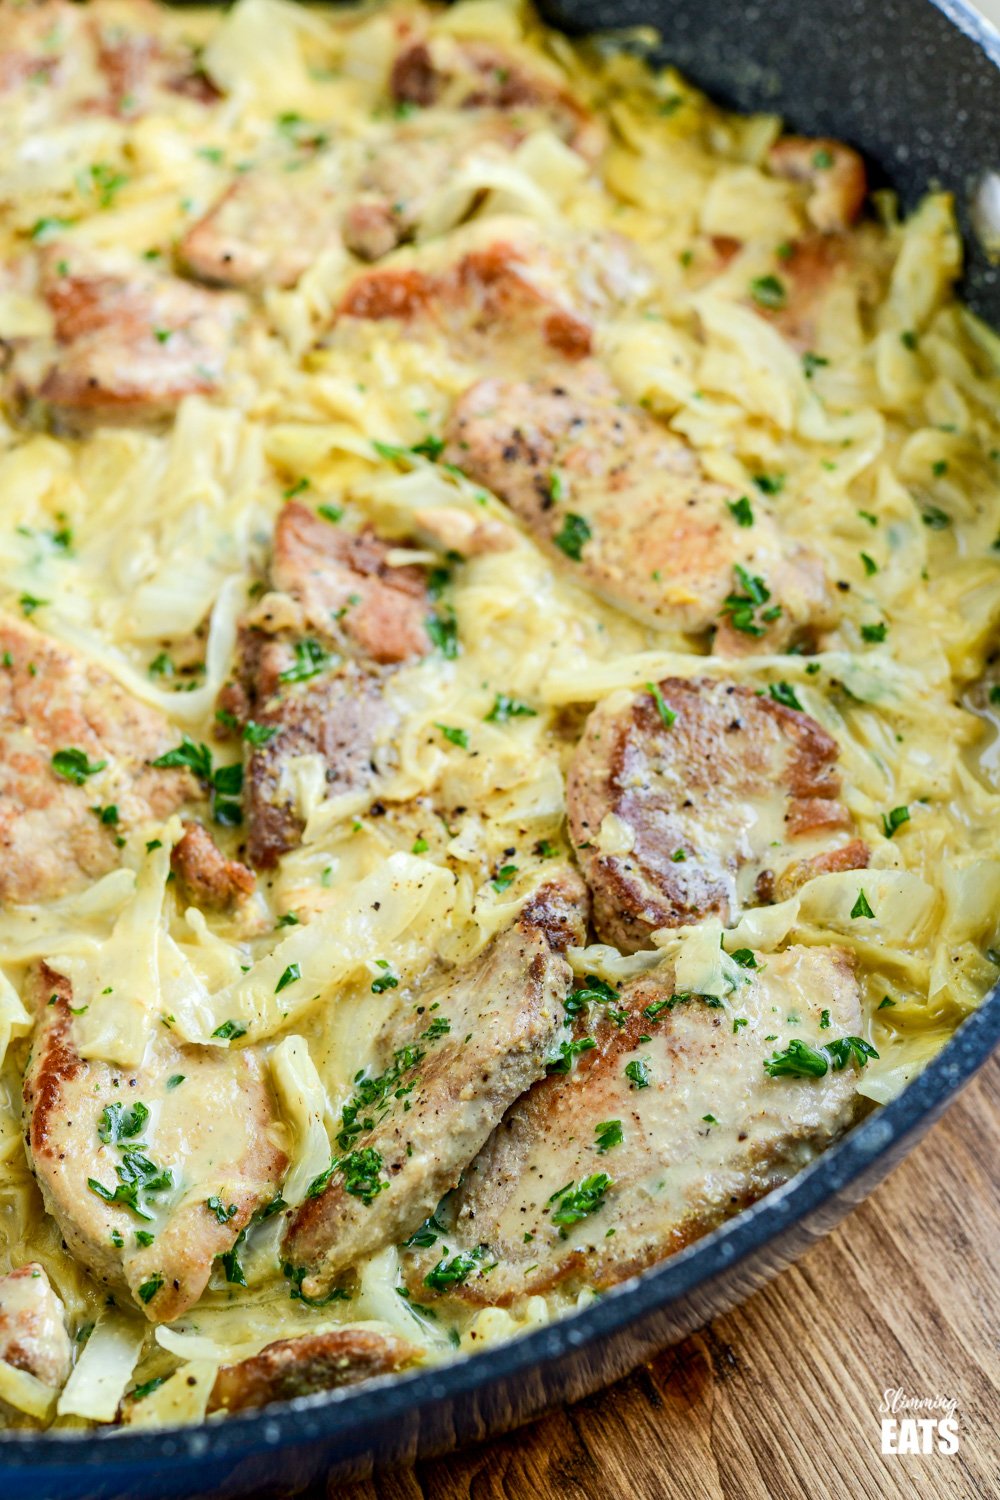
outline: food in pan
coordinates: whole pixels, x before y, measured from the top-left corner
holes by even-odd
[[[508,0],[328,10],[252,0],[222,11],[52,0],[0,12],[0,556],[0,1246],[0,1399],[8,1425],[180,1424],[453,1359],[565,1314],[693,1241],[788,1179],[917,1074],[997,979],[1000,674],[1000,342],[954,298],[962,252],[949,197],[931,192],[907,219],[847,144],[786,134],[778,117],[727,115],[670,70],[650,66],[642,35],[571,44]]]

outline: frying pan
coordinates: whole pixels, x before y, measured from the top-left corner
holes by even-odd
[[[606,1294],[587,1310],[503,1346],[446,1367],[301,1400],[208,1426],[173,1431],[0,1436],[5,1500],[162,1500],[174,1496],[291,1496],[322,1476],[329,1483],[369,1468],[437,1453],[526,1422],[548,1408],[595,1391],[746,1297],[829,1230],[895,1166],[1000,1042],[1000,985],[900,1098],[870,1117],[791,1182],[666,1263]],[[800,132],[841,137],[865,152],[875,182],[890,183],[910,209],[927,186],[939,184],[955,194],[968,254],[961,294],[982,317],[1000,327],[1000,264],[992,264],[980,234],[991,197],[1000,201],[1000,35],[960,0],[584,0],[541,0],[545,18],[571,34],[650,24],[663,35],[657,59],[669,60],[721,102],[743,110],[777,110]]]

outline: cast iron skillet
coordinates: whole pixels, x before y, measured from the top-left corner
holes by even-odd
[[[206,1427],[169,1432],[0,1437],[5,1500],[164,1500],[171,1496],[291,1496],[317,1478],[336,1479],[367,1468],[441,1451],[523,1423],[553,1405],[580,1397],[620,1377],[644,1359],[743,1299],[825,1233],[892,1169],[1000,1042],[999,985],[937,1058],[900,1098],[865,1121],[796,1179],[660,1267],[606,1294],[588,1310],[507,1345],[445,1368],[317,1397]],[[958,200],[969,253],[963,295],[981,315],[1000,327],[1000,272],[976,243],[967,206],[987,173],[1000,170],[1000,36],[960,0],[598,0],[541,0],[550,21],[573,33],[652,23],[664,36],[662,54],[720,100],[742,109],[778,109],[797,130],[843,138],[863,149],[875,173],[898,189],[907,208],[931,182],[951,188]]]

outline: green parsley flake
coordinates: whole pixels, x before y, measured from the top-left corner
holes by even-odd
[[[571,559],[577,562],[581,561],[583,547],[592,537],[592,529],[584,517],[568,511],[564,517],[561,529],[553,538],[555,544]]]
[[[667,705],[659,685],[648,681],[645,686],[648,693],[652,696],[659,716],[665,727],[672,727],[678,715]]]

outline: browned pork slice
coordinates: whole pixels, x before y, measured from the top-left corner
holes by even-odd
[[[180,279],[139,266],[115,252],[95,251],[65,245],[48,247],[42,259],[39,288],[53,315],[55,342],[31,339],[16,351],[10,372],[16,399],[40,401],[65,418],[76,420],[150,420],[169,415],[186,395],[213,393],[222,381],[240,304],[232,298],[191,286]]]
[[[339,309],[338,320],[396,320],[416,335],[424,331],[443,334],[453,352],[467,358],[495,357],[498,349],[534,366],[540,356],[578,360],[590,352],[592,339],[591,325],[572,305],[550,258],[536,246],[500,239],[462,255],[454,264],[438,271],[414,266],[370,270],[358,276],[347,288]]]
[[[72,1345],[65,1326],[65,1308],[50,1283],[43,1267],[36,1263],[27,1263],[0,1279],[0,1360],[33,1376],[47,1386],[58,1390],[65,1382],[72,1366]]]
[[[132,698],[104,671],[22,621],[0,615],[0,900],[25,902],[51,899],[114,868],[120,858],[116,839],[147,820],[165,818],[198,792],[196,782],[184,771],[155,769],[149,763],[172,747],[177,738],[162,715]],[[107,807],[117,810],[112,820],[102,811]]]
[[[864,162],[857,152],[843,143],[829,138],[812,138],[789,135],[781,138],[771,147],[767,159],[768,168],[776,176],[790,179],[804,185],[806,215],[815,229],[824,234],[841,233],[849,229],[860,216],[867,192],[867,182]]]
[[[378,735],[392,722],[382,691],[387,674],[402,663],[420,658],[430,647],[426,624],[431,608],[422,570],[409,565],[391,566],[389,545],[369,530],[355,535],[324,520],[296,501],[286,504],[276,526],[271,571],[272,592],[267,594],[243,624],[237,676],[222,692],[222,707],[239,724],[255,723],[245,782],[249,858],[256,867],[273,868],[281,854],[298,843],[303,825],[290,775],[291,764],[298,758],[317,754],[323,761],[330,795],[360,790],[375,774],[372,757]]]
[[[502,498],[580,582],[650,625],[696,633],[716,629],[716,649],[731,654],[763,639],[763,650],[777,650],[795,634],[829,619],[830,600],[820,560],[782,537],[773,519],[755,501],[753,526],[741,526],[733,509],[741,497],[705,476],[694,449],[644,411],[627,405],[601,370],[589,363],[557,376],[520,382],[486,379],[461,396],[448,425],[445,458]],[[761,585],[759,606],[740,613],[730,601],[744,588],[737,567]]]
[[[185,825],[184,833],[171,852],[171,868],[181,885],[185,896],[202,908],[224,911],[243,902],[254,891],[255,879],[253,872],[240,862],[226,857],[218,848],[210,834],[201,824],[190,822]]]
[[[343,215],[342,232],[345,245],[363,260],[375,261],[412,237],[423,215],[436,196],[452,182],[456,174],[473,154],[503,161],[524,138],[524,132],[502,112],[484,111],[475,119],[461,122],[456,130],[454,117],[418,114],[397,124],[388,138],[372,146],[356,182],[356,194]]]
[[[270,173],[259,168],[240,176],[184,235],[177,250],[182,263],[191,274],[210,284],[256,290],[271,286],[283,288],[294,286],[320,253],[339,238],[336,207],[330,190],[311,181],[306,188],[288,173]]]
[[[498,110],[533,123],[546,123],[580,154],[594,160],[604,147],[604,130],[585,105],[561,82],[487,41],[439,35],[424,39],[409,39],[403,45],[393,65],[390,85],[394,98],[400,103],[425,108],[436,107],[455,110]]]
[[[38,1011],[23,1088],[27,1153],[48,1211],[55,1219],[71,1252],[108,1288],[125,1291],[152,1322],[171,1322],[195,1304],[203,1293],[216,1258],[229,1252],[255,1212],[273,1201],[287,1166],[283,1131],[262,1058],[254,1048],[176,1047],[165,1029],[151,1043],[141,1067],[132,1071],[81,1057],[75,1043],[69,982],[43,966],[30,977],[28,999]]]
[[[869,852],[862,840],[848,838],[853,822],[838,796],[837,744],[811,716],[743,686],[713,680],[667,678],[650,690],[615,695],[592,711],[567,776],[569,832],[593,897],[595,926],[601,938],[628,953],[646,946],[654,929],[694,923],[712,914],[733,923],[745,904],[782,898],[807,879],[824,871],[866,867]]]
[[[210,1397],[208,1410],[231,1412],[259,1408],[278,1402],[358,1383],[380,1375],[393,1374],[421,1360],[421,1349],[393,1333],[355,1327],[345,1327],[275,1342],[251,1357],[219,1369]]]
[[[415,1230],[457,1180],[509,1106],[543,1074],[564,1026],[563,1002],[570,985],[570,968],[560,953],[568,937],[582,941],[586,896],[578,876],[568,870],[537,895],[513,926],[496,937],[478,958],[419,995],[421,1014],[394,1018],[385,1028],[379,1061],[392,1086],[381,1089],[363,1085],[344,1111],[336,1158],[291,1219],[284,1242],[285,1259],[308,1272],[301,1285],[309,1296],[324,1292],[335,1275],[384,1245],[400,1241]]]
[[[106,84],[106,98],[95,101],[111,112],[131,119],[155,105],[157,91],[181,94],[203,104],[213,103],[222,96],[200,66],[194,47],[165,33],[162,9],[147,0],[92,0],[87,8],[91,39],[96,52],[97,67]]]
[[[593,1049],[579,1054],[572,1074],[551,1074],[513,1107],[469,1169],[449,1208],[441,1241],[412,1260],[406,1276],[414,1297],[442,1290],[475,1303],[503,1305],[527,1293],[612,1285],[676,1252],[794,1175],[851,1123],[856,1109],[857,1055],[846,1043],[827,1056],[816,1049],[859,1034],[862,1014],[850,957],[842,949],[795,947],[761,958],[728,1000],[676,993],[668,964],[625,987],[615,1004],[616,1016],[596,1022]],[[812,1050],[813,1076],[771,1076],[765,1063],[796,1043]]]

